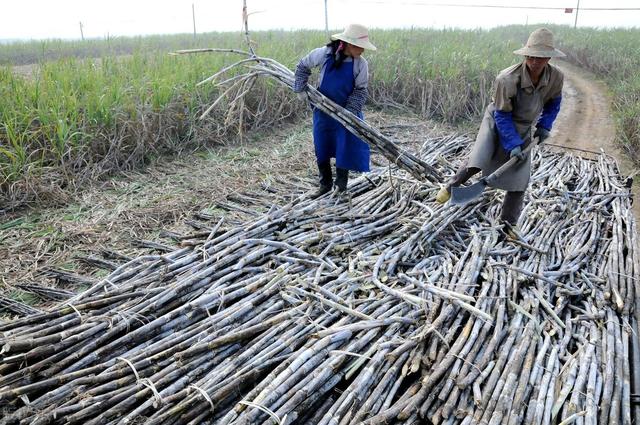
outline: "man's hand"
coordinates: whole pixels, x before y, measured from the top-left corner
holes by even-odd
[[[543,127],[537,127],[536,132],[535,130],[534,137],[539,137],[539,144],[542,144],[550,135],[550,131]]]
[[[510,158],[517,157],[519,162],[524,161],[525,159],[525,155],[522,151],[521,147],[519,146],[517,146],[510,151]]]
[[[309,98],[308,94],[306,90],[302,90],[304,91],[297,92],[296,95],[298,99],[299,100],[303,102],[307,102]]]

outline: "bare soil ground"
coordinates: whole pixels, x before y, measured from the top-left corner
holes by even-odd
[[[46,285],[65,287],[65,283],[44,276],[42,272],[50,266],[98,278],[109,272],[86,264],[77,257],[95,256],[102,250],[110,250],[133,257],[149,252],[148,248],[141,248],[135,244],[135,240],[165,241],[168,232],[187,233],[194,230],[192,219],[199,213],[217,217],[227,214],[216,206],[232,193],[273,181],[294,178],[308,182],[309,190],[313,189],[316,171],[309,119],[299,124],[285,127],[267,138],[257,137],[239,146],[217,148],[169,160],[162,160],[141,172],[97,182],[85,190],[66,206],[25,211],[9,216],[0,216],[0,293],[32,303],[12,286],[18,283],[34,282]],[[581,69],[562,62],[558,64],[566,75],[562,111],[550,142],[561,146],[597,151],[601,149],[619,159],[624,173],[629,174],[632,168],[614,147],[615,133],[605,86]],[[408,144],[409,149],[419,146],[428,134],[438,134],[444,131],[433,124],[411,117],[374,113],[368,115],[368,120],[397,141]],[[590,152],[571,151],[579,156],[594,157]],[[81,290],[82,286],[66,285],[69,290]],[[374,155],[373,162],[385,163]]]
[[[33,64],[29,64],[27,65],[23,65],[13,66],[12,68],[13,72],[26,78],[33,78],[34,73],[37,72],[38,66],[39,65]]]
[[[609,106],[610,102],[605,85],[595,79],[593,75],[578,67],[565,62],[555,62],[565,75],[562,106],[553,133],[553,138],[548,141],[553,143],[573,148],[578,148],[598,152],[602,149],[606,154],[615,155],[617,151],[614,147],[615,133],[615,127]],[[589,156],[586,152],[575,151],[576,154],[580,153]]]

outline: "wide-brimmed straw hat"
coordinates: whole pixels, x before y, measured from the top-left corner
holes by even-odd
[[[374,51],[378,49],[369,41],[369,37],[367,28],[365,26],[357,24],[351,24],[341,33],[332,35],[331,38],[333,40],[340,40],[362,48]]]
[[[540,28],[531,33],[525,46],[524,47],[514,51],[515,54],[526,56],[546,58],[557,57],[565,57],[566,55],[562,52],[554,47],[554,37],[552,32],[546,28]]]

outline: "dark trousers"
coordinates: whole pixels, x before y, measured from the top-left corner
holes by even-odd
[[[321,187],[322,188],[331,188],[333,184],[333,178],[331,164],[329,160],[325,162],[317,162],[318,166],[320,178],[319,182]],[[336,167],[336,173],[335,186],[341,191],[345,191],[347,186],[348,180],[348,176],[349,170],[341,168]]]
[[[522,210],[525,191],[507,191],[503,201],[501,215],[501,219],[512,225],[516,225]],[[478,168],[474,167],[467,167],[465,163],[449,181],[447,184],[447,189],[450,193],[452,187],[460,186],[467,181],[474,175],[482,171]]]

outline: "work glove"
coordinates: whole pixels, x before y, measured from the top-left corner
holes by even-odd
[[[525,159],[525,155],[522,151],[522,150],[521,146],[517,146],[510,151],[510,158],[517,157],[518,159],[518,161],[524,161]]]
[[[446,186],[442,185],[440,189],[436,195],[435,199],[439,204],[443,204],[447,202],[450,199],[451,195],[450,190],[448,190]]]
[[[307,102],[309,98],[308,94],[306,90],[302,90],[304,91],[297,92],[296,95],[298,99],[299,100],[303,102]]]
[[[543,127],[537,127],[536,132],[535,130],[534,137],[539,137],[539,142],[537,143],[542,144],[550,135],[550,131]]]

